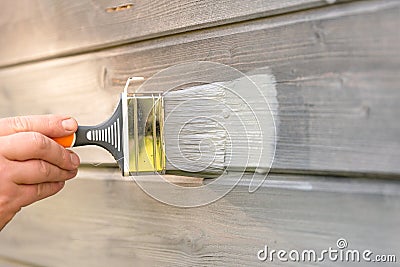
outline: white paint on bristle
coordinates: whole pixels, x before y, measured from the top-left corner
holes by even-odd
[[[277,117],[278,103],[276,98],[275,79],[273,75],[268,72],[267,74],[258,74],[247,77],[258,86],[249,86],[248,78],[242,78],[229,82],[208,84],[165,93],[165,126],[164,131],[167,159],[166,170],[179,170],[191,172],[221,172],[226,168],[234,170],[242,170],[247,167],[261,173],[268,172],[275,152]]]
[[[226,141],[226,132],[222,124],[224,120],[223,115],[221,111],[224,109],[225,93],[224,89],[215,84],[209,84],[207,85],[197,86],[182,90],[169,92],[164,96],[165,106],[165,120],[164,131],[167,160],[166,165],[166,170],[179,170],[191,172],[220,172],[224,169],[225,163]]]
[[[275,87],[276,82],[274,76],[269,73],[247,76],[257,86],[258,90],[253,86],[249,88],[248,83],[245,78],[240,79],[227,83],[226,86],[234,90],[226,92],[226,103],[231,107],[232,113],[237,116],[230,116],[226,121],[226,126],[229,130],[230,137],[235,143],[231,146],[227,145],[226,158],[226,162],[230,162],[228,168],[240,170],[246,167],[254,170],[259,173],[267,173],[271,166],[275,153],[276,138],[277,128],[279,124],[277,117],[278,105],[276,88]]]

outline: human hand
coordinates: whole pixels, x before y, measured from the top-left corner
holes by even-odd
[[[37,201],[55,194],[63,188],[65,181],[76,176],[78,167],[80,163],[79,157],[75,153],[64,148],[50,138],[67,136],[76,131],[78,126],[75,120],[65,116],[49,115],[31,116],[0,119],[0,230],[9,222],[20,209]]]

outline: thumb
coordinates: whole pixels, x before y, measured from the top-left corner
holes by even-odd
[[[51,137],[61,137],[69,135],[73,133],[77,130],[78,125],[75,119],[67,116],[55,115],[36,115],[34,116],[22,116],[0,119],[0,136],[10,135],[21,132],[38,132],[46,136]]]

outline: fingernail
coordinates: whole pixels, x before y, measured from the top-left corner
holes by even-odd
[[[70,153],[71,161],[74,167],[78,167],[80,163],[79,157],[74,153],[72,152]]]
[[[62,121],[62,125],[65,130],[68,131],[74,131],[76,128],[76,122],[71,118],[67,119],[66,119]]]

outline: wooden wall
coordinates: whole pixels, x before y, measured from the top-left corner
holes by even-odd
[[[257,251],[267,244],[277,249],[326,249],[342,237],[347,239],[351,248],[368,249],[387,254],[399,252],[400,170],[400,51],[400,2],[396,0],[348,1],[313,0],[207,1],[160,1],[153,3],[146,1],[31,1],[4,1],[0,21],[0,116],[52,113],[72,114],[83,124],[99,123],[111,114],[127,77],[134,75],[149,78],[159,71],[178,63],[203,60],[227,64],[247,74],[256,73],[266,69],[276,78],[276,104],[272,108],[278,124],[276,156],[268,179],[256,193],[249,194],[246,179],[224,198],[204,207],[192,209],[175,208],[158,202],[142,192],[134,182],[123,180],[117,169],[94,165],[113,162],[112,158],[101,149],[87,148],[77,150],[85,164],[76,180],[70,181],[62,193],[25,209],[0,234],[0,266],[97,266],[224,265],[228,266],[266,264],[257,260]],[[160,81],[160,89],[167,85],[169,81]]]

